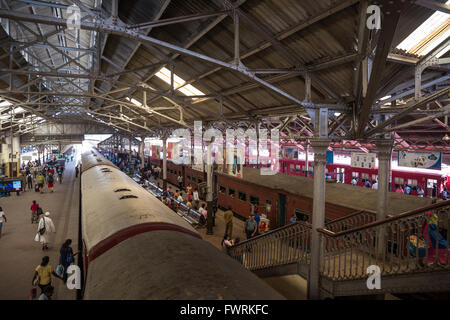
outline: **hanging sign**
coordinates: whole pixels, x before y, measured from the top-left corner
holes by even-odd
[[[326,153],[326,164],[333,164],[334,162],[334,152],[332,151],[327,150]]]
[[[351,167],[360,168],[370,169],[374,169],[375,168],[375,164],[376,154],[372,153],[355,152],[351,153]]]
[[[420,152],[398,151],[398,166],[421,168],[441,170],[441,152]]]

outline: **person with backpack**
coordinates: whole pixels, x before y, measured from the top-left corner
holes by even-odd
[[[54,178],[52,173],[50,173],[48,177],[48,189],[51,190],[52,194],[54,192],[53,187],[54,189]]]
[[[72,249],[71,247],[72,241],[71,239],[67,239],[63,244],[60,249],[60,257],[59,264],[63,266],[63,280],[66,284],[68,275],[67,274],[67,270],[70,265],[75,262],[74,255],[75,257],[78,253],[78,252],[74,254]]]
[[[51,233],[56,233],[56,231],[55,227],[51,218],[49,218],[50,214],[49,212],[46,212],[44,217],[40,219],[38,224],[37,233],[34,240],[37,241],[41,242],[42,246],[42,250],[48,250],[49,238]]]

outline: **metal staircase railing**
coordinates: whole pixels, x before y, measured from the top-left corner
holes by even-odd
[[[303,222],[297,222],[268,232],[251,239],[243,241],[233,247],[229,248],[228,252],[230,256],[240,262],[243,266],[252,271],[293,263],[309,264],[309,260],[311,231],[311,225]]]
[[[355,228],[361,226],[366,225],[376,220],[376,212],[365,210],[367,211],[358,211],[349,215],[331,221],[325,224],[325,229],[336,233],[337,232],[343,231]]]
[[[304,222],[298,222],[275,229],[251,239],[242,242],[228,250],[230,256],[234,258],[244,265],[248,270],[257,270],[296,262],[304,264],[309,264],[310,243],[311,225]],[[336,219],[325,225],[326,229],[331,230],[336,232],[353,228],[375,221],[377,215],[373,212],[365,211],[359,211],[344,217]]]
[[[450,270],[449,257],[449,239],[450,201],[444,201],[429,206],[408,212],[379,221],[375,221],[352,229],[335,232],[324,229],[317,229],[322,235],[323,250],[321,268],[321,275],[331,280],[351,280],[367,278],[367,267],[374,264],[380,268],[381,276],[392,275],[399,275]],[[439,236],[432,237],[428,234],[430,229],[440,230]],[[411,244],[423,237],[423,248]],[[437,217],[431,219],[431,214],[435,214]],[[436,250],[439,246],[439,239],[441,240],[440,249]],[[422,232],[426,226],[426,232]]]

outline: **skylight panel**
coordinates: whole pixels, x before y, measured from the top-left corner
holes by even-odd
[[[401,43],[396,47],[406,51],[411,54],[426,55],[446,39],[450,33],[450,15],[440,11],[436,11],[435,13],[413,32]],[[450,0],[445,3],[449,6]]]
[[[9,103],[11,102],[5,100],[5,101],[0,102],[0,108],[2,108],[7,107],[12,105],[12,103]]]
[[[16,114],[25,112],[25,108],[24,110],[22,107],[18,107],[13,109],[13,113],[14,113]]]
[[[187,82],[175,74],[174,75],[174,90],[178,90],[187,96],[198,96],[205,95],[205,94],[190,84],[185,85]],[[156,76],[165,82],[170,85],[171,83],[171,72],[168,68],[162,67],[159,72],[155,74]],[[192,100],[195,100],[200,98],[196,98]]]

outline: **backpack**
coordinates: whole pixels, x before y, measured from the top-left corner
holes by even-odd
[[[55,182],[54,181],[53,177],[51,174],[48,178],[48,182],[51,183]]]

